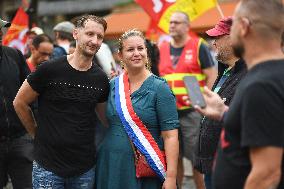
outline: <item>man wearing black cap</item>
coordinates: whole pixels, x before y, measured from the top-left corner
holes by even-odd
[[[29,69],[21,52],[10,47],[2,46],[2,27],[9,27],[11,24],[0,19],[0,108],[0,179],[0,189],[2,189],[6,184],[8,176],[11,178],[14,189],[27,189],[32,188],[32,181],[31,177],[33,156],[32,157],[33,149],[33,140],[26,132],[17,116],[13,107],[13,101],[19,88],[29,73]]]
[[[234,55],[229,34],[230,34],[230,29],[232,25],[232,17],[228,17],[219,21],[214,28],[213,28],[205,32],[215,40],[213,44],[216,50],[216,58],[218,62],[218,76],[213,86],[212,90],[216,93],[220,95],[222,99],[224,99],[226,105],[229,105],[233,97],[236,88],[239,83],[243,77],[246,73],[246,67],[244,61],[240,59]],[[211,172],[219,138],[221,132],[222,124],[220,121],[215,121],[204,116],[201,122],[201,128],[199,134],[199,139],[195,147],[195,158],[193,162],[196,169],[205,175],[205,181],[206,189],[211,189]]]

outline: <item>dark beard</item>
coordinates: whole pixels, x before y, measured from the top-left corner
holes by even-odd
[[[84,50],[82,53],[84,56],[89,58],[94,56],[96,54],[86,53]]]
[[[98,49],[96,51],[93,55],[93,53],[89,53],[82,49],[84,48],[80,46],[80,50],[83,56],[88,57],[88,58],[92,57],[97,53]]]
[[[245,50],[244,47],[238,44],[238,45],[233,46],[233,51],[235,56],[239,58],[242,58],[244,54]]]

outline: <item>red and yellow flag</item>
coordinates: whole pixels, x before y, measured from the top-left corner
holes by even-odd
[[[17,11],[17,12],[11,23],[11,25],[3,39],[3,45],[9,46],[12,47],[19,49],[22,53],[25,53],[25,46],[27,38],[26,34],[28,30],[28,16],[26,12],[24,11],[22,7],[20,7]]]
[[[217,4],[217,0],[146,0],[148,1],[142,0],[136,0],[136,3],[140,5],[147,13],[160,29],[167,33],[168,33],[169,25],[169,20],[172,13],[176,11],[181,11],[187,13],[190,18],[191,22],[192,21],[205,12],[210,9],[216,6]]]

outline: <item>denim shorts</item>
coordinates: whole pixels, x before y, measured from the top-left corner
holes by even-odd
[[[67,178],[60,177],[53,173],[49,171],[48,171],[42,167],[36,162],[34,160],[33,165],[33,171],[32,175],[33,189],[93,189],[94,187],[95,172],[95,168],[94,167],[85,173],[79,176]]]

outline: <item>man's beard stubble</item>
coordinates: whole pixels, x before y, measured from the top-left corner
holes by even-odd
[[[82,51],[82,54],[86,57],[90,58],[94,56],[95,56],[96,53],[92,54],[94,53],[87,53],[86,51]]]
[[[243,46],[244,45],[238,44],[232,46],[233,48],[234,55],[239,58],[243,58],[243,57],[245,50]]]
[[[229,55],[229,53],[224,51],[221,51],[217,53],[215,57],[217,61],[224,62],[222,63],[226,62]]]
[[[216,60],[225,64],[228,62],[226,61],[229,61],[233,56],[234,55],[232,47],[228,45],[223,45],[222,47],[218,48],[216,53],[215,56]]]
[[[90,53],[85,50],[86,48],[87,47],[79,46],[81,52],[83,56],[90,58],[94,56],[96,56],[94,55],[98,52],[99,48],[96,49],[94,53]]]

